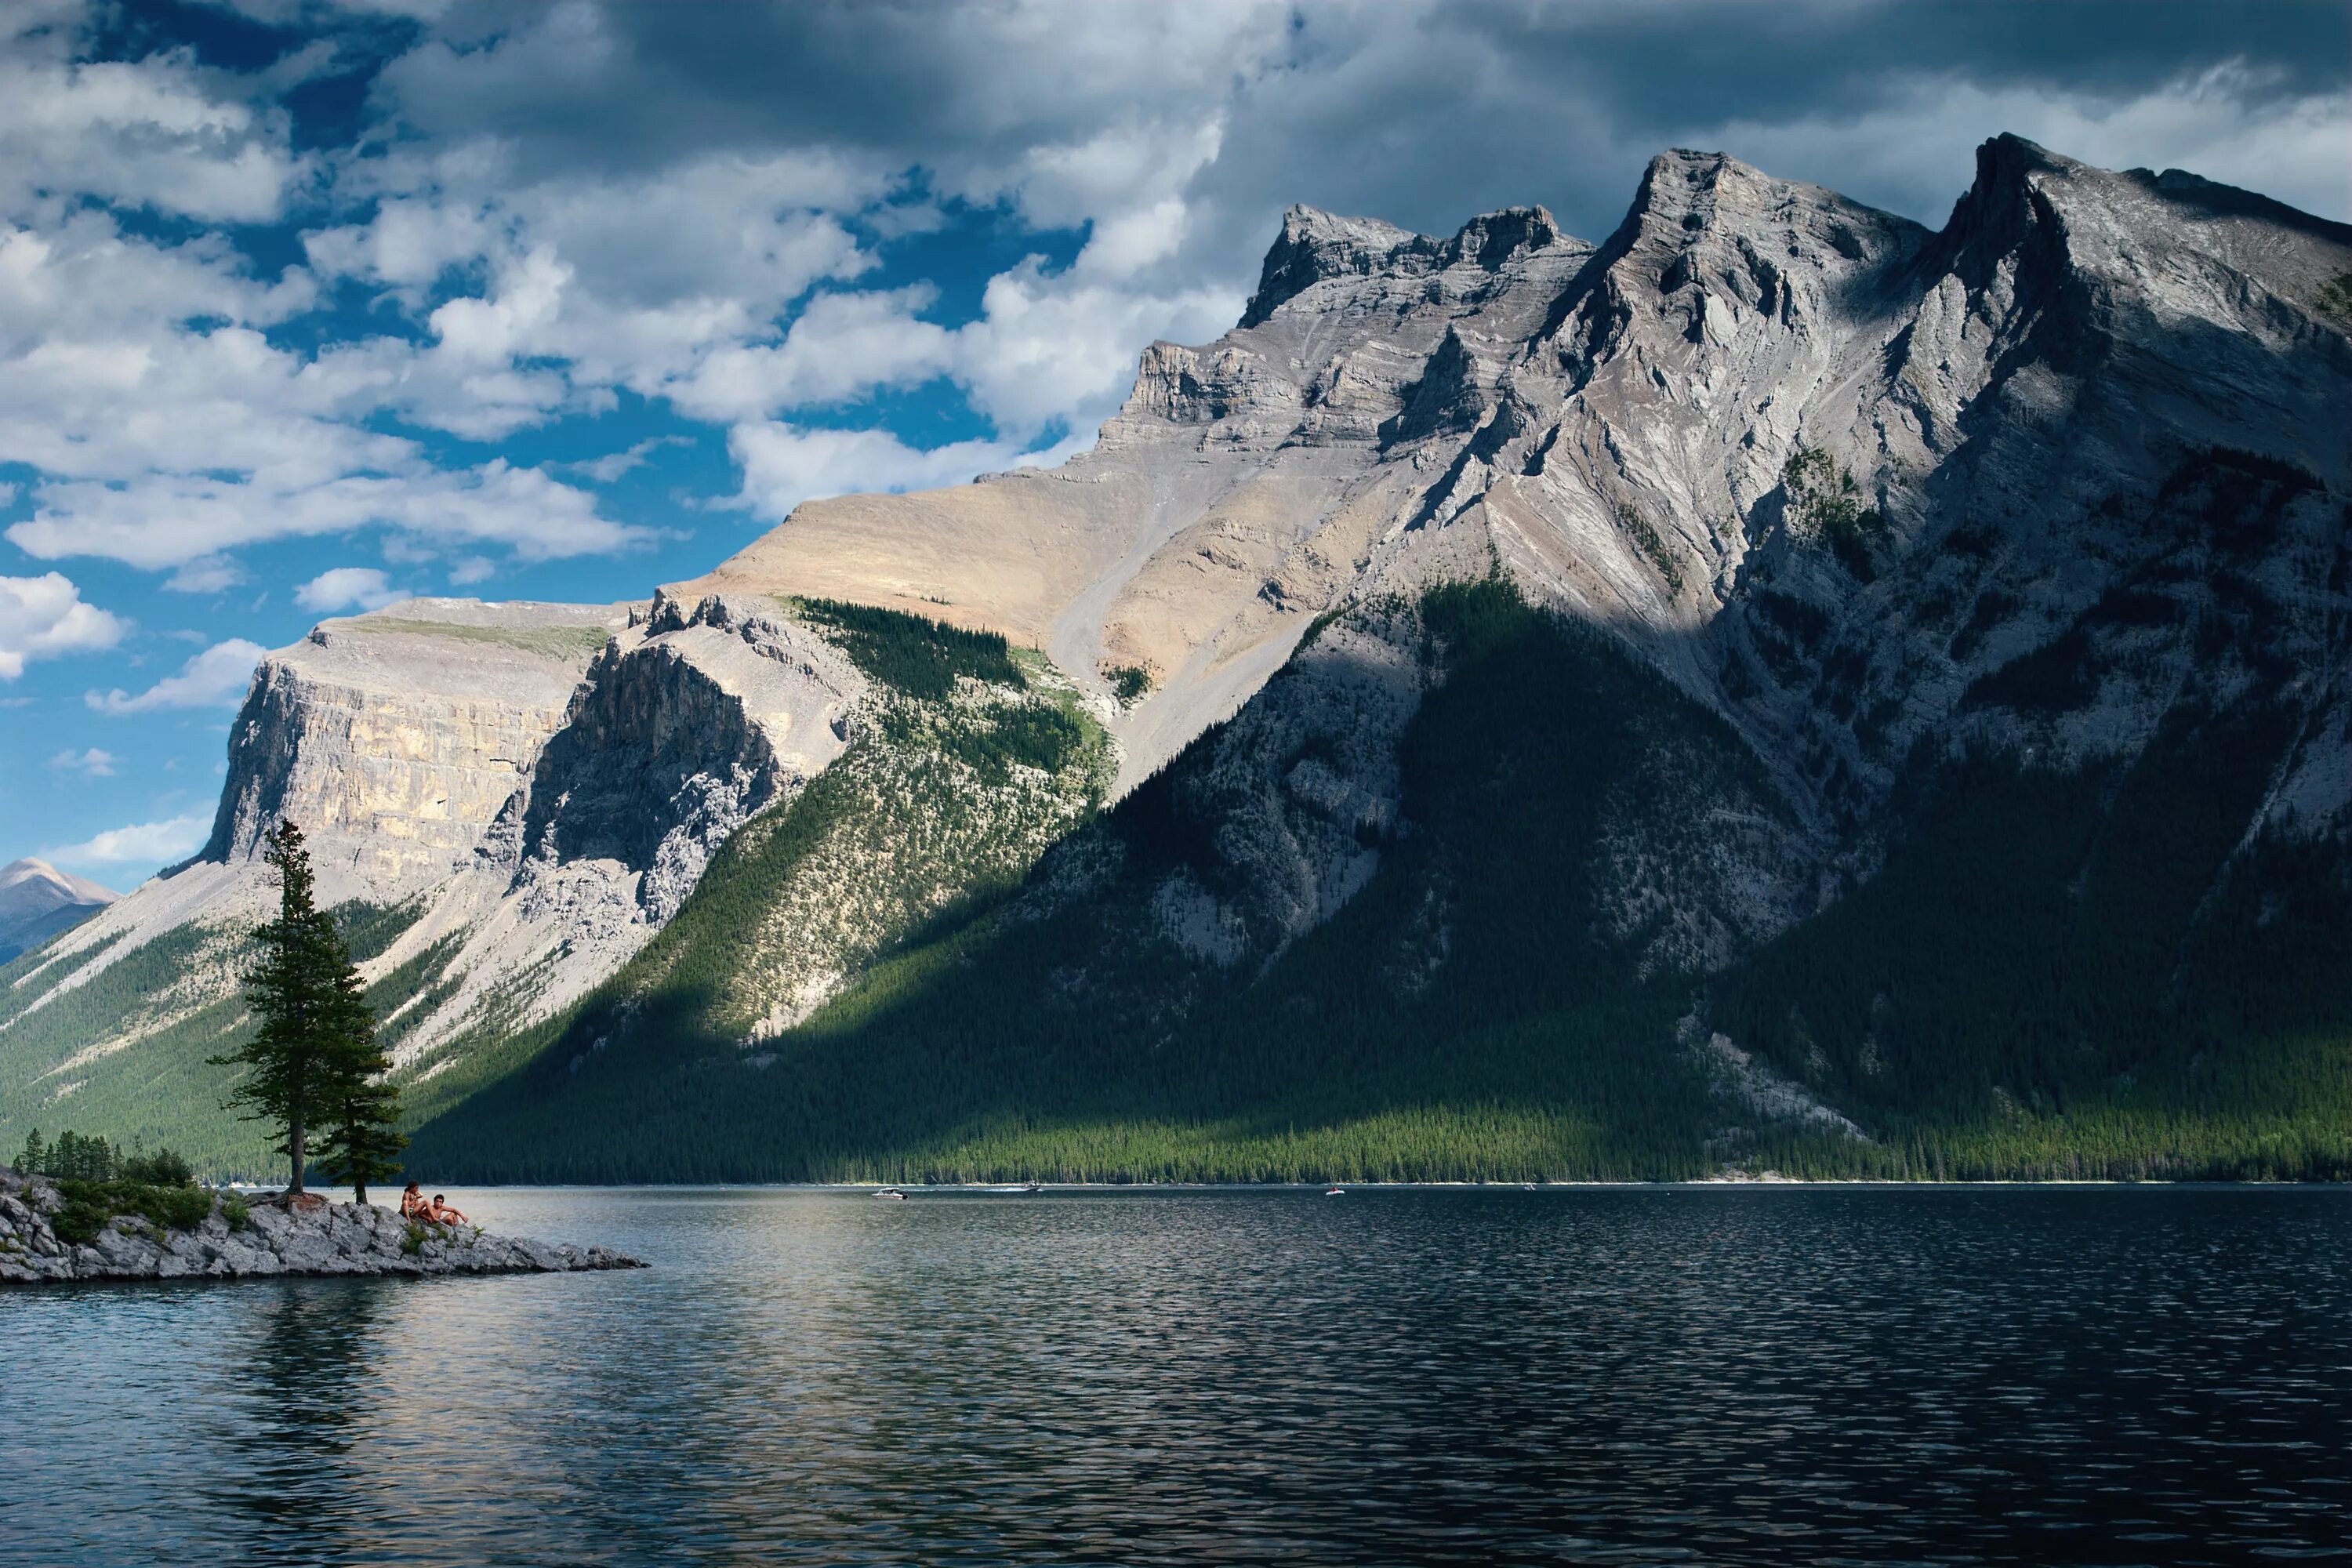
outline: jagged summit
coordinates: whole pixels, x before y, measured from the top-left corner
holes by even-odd
[[[1318,282],[1334,277],[1369,274],[1388,264],[1393,254],[1427,238],[1379,219],[1342,217],[1303,204],[1286,209],[1279,236],[1265,258],[1259,285],[1246,305],[1239,324],[1244,328],[1261,324],[1281,305]]]
[[[1508,207],[1474,217],[1447,239],[1419,234],[1377,219],[1339,216],[1302,204],[1286,210],[1281,232],[1265,258],[1259,284],[1238,323],[1242,330],[1264,324],[1279,308],[1318,284],[1335,279],[1383,275],[1403,277],[1470,263],[1488,272],[1497,271],[1517,256],[1559,243],[1564,238],[1549,211],[1539,205]]]
[[[0,919],[68,904],[102,905],[112,902],[121,896],[96,882],[61,870],[40,858],[26,857],[0,868]]]

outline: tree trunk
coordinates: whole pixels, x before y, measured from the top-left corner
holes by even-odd
[[[299,1114],[289,1120],[288,1146],[291,1166],[291,1177],[288,1190],[289,1195],[299,1195],[305,1193],[304,1179],[306,1157],[306,1140],[303,1121]]]
[[[365,1207],[368,1204],[367,1189],[364,1181],[355,1179],[353,1183],[354,1195],[354,1202],[357,1206]]]

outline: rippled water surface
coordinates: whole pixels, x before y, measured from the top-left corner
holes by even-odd
[[[803,1190],[500,1191],[452,1196],[492,1228],[623,1247],[656,1265],[644,1273],[435,1281],[265,1282],[0,1294],[0,1561],[10,1563],[2211,1563],[2341,1555],[2352,1532],[2352,1193],[2319,1190],[1654,1189],[1077,1192],[1014,1196],[920,1193],[905,1204]]]

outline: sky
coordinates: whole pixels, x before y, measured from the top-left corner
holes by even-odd
[[[32,853],[122,889],[200,847],[209,829],[231,722],[257,658],[324,619],[426,594],[613,603],[706,571],[816,495],[926,488],[1083,448],[1124,396],[1147,343],[1208,342],[1234,325],[1291,202],[1448,234],[1479,211],[1540,201],[1569,232],[1597,242],[1619,223],[1648,158],[1669,146],[1706,148],[1939,226],[1968,183],[1976,143],[2006,130],[2104,167],[2184,167],[2337,219],[2352,217],[2352,0],[2231,4],[1875,0],[1373,3],[613,4],[584,0],[5,0],[0,26],[0,861]]]

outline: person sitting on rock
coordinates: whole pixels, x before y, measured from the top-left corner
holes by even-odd
[[[431,1206],[422,1194],[419,1184],[413,1181],[406,1185],[400,1199],[399,1211],[401,1218],[413,1220],[429,1218]]]
[[[436,1194],[425,1216],[435,1222],[446,1225],[467,1224],[467,1217],[461,1212],[447,1205],[445,1200],[445,1194]]]

